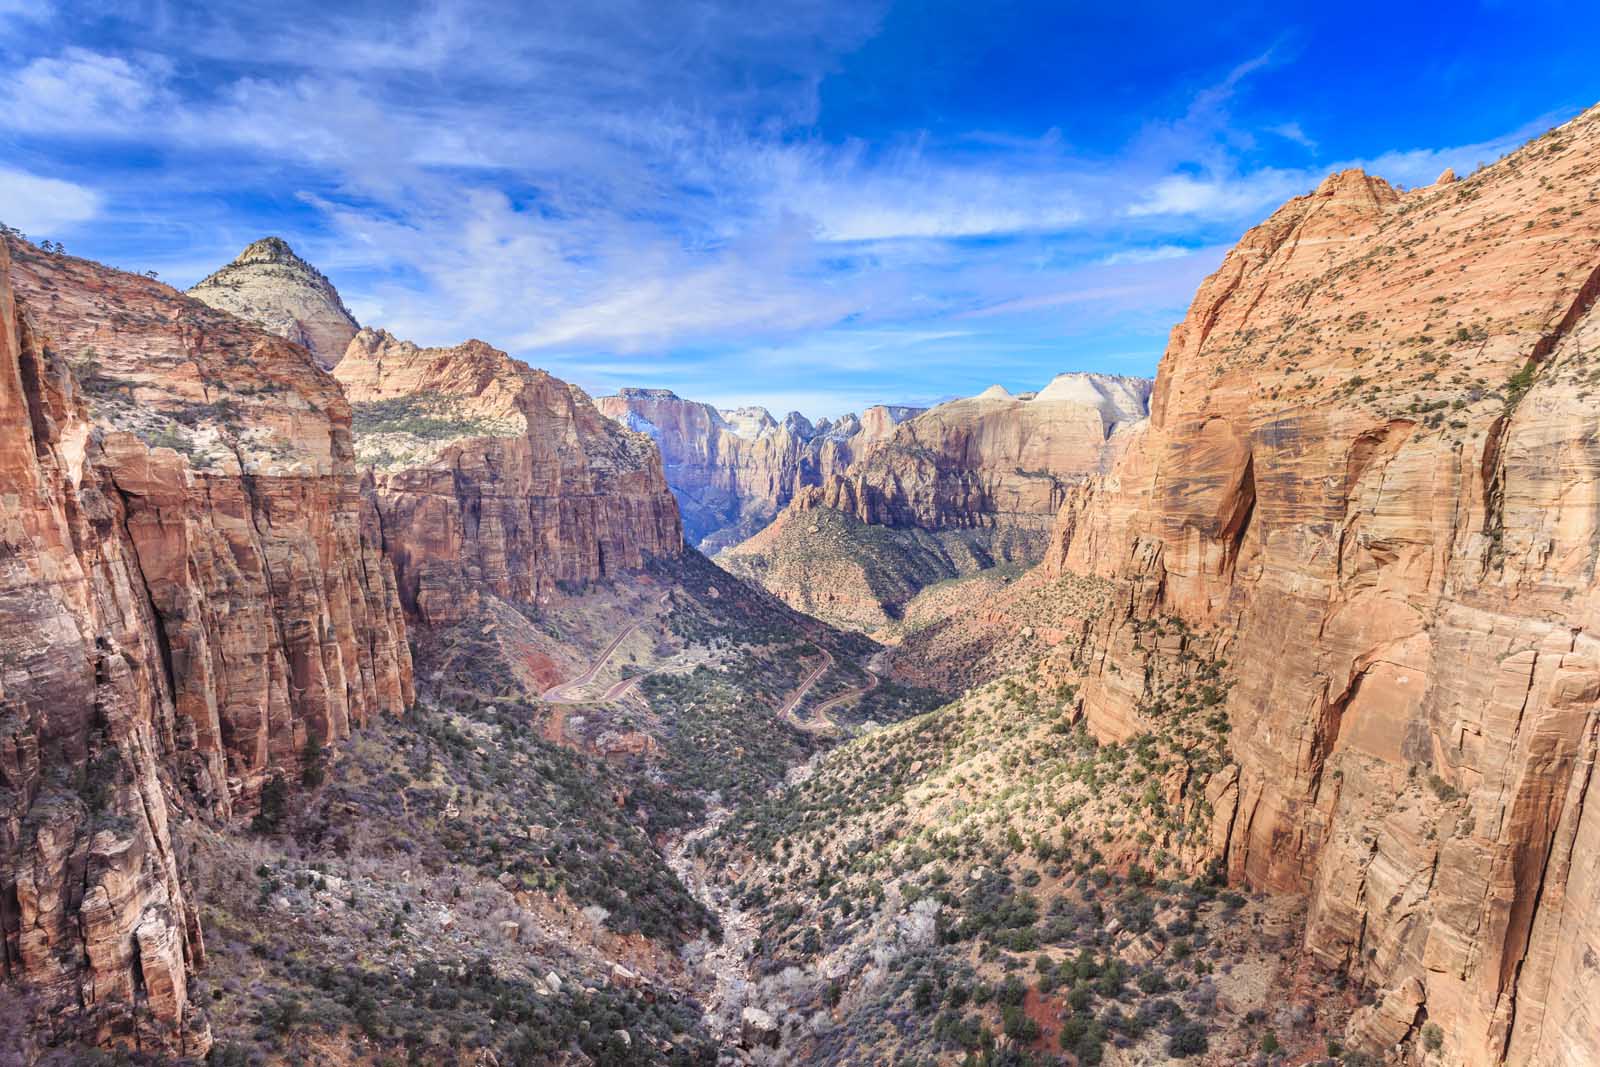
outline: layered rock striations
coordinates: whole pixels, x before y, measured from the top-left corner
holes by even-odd
[[[483,592],[520,603],[536,603],[558,583],[594,582],[642,566],[649,557],[675,557],[683,551],[682,521],[662,471],[661,457],[648,435],[625,429],[600,413],[585,392],[475,340],[450,348],[422,348],[370,328],[357,335],[334,372],[356,409],[358,444],[363,461],[372,465],[385,540],[407,608],[432,625],[445,625],[462,619]]]
[[[860,417],[850,413],[836,421],[821,419],[814,424],[796,412],[779,421],[763,408],[719,409],[704,403],[681,399],[668,390],[631,388],[595,401],[601,411],[629,428],[648,434],[661,449],[666,477],[680,504],[687,536],[708,553],[739,543],[768,523],[802,487],[817,485],[846,470],[863,450],[891,435],[895,426],[918,413],[920,409],[887,405],[872,406]]]
[[[817,489],[798,495],[799,508],[822,506],[850,513],[864,523],[930,530],[997,526],[1048,529],[1063,501],[1067,487],[1104,468],[1123,432],[1144,418],[1151,384],[1148,379],[1080,373],[1058,375],[1045,389],[1031,396],[1015,397],[998,385],[973,398],[949,401],[902,423],[890,435],[867,447],[847,472],[823,480]]]
[[[1310,897],[1305,949],[1373,993],[1349,1026],[1350,1041],[1398,1062],[1440,1043],[1449,1063],[1574,1065],[1600,1062],[1600,806],[1594,795],[1600,696],[1596,570],[1600,545],[1600,111],[1593,110],[1473,176],[1403,193],[1360,170],[1338,173],[1249,232],[1201,288],[1163,357],[1148,423],[1105,479],[1070,498],[1061,513],[1046,569],[1112,580],[1111,603],[1084,652],[1086,722],[1103,739],[1126,739],[1160,721],[1150,682],[1185,648],[1213,652],[1229,661],[1232,690],[1211,693],[1225,710],[1234,767],[1206,785],[1214,850],[1235,880]]]
[[[927,585],[1005,564],[1032,565],[1043,555],[1053,519],[1073,487],[1106,468],[1145,417],[1150,380],[1070,372],[1059,376],[1039,393],[1015,397],[998,385],[975,397],[947,402],[891,427],[879,423],[846,470],[823,475],[817,484],[797,489],[789,506],[764,530],[718,557],[729,570],[761,583],[792,606],[845,626],[875,630],[898,619],[911,599]]]
[[[332,367],[360,328],[327,277],[298,256],[282,238],[268,237],[249,244],[237,258],[190,289],[189,295],[211,306],[257,324],[275,334],[308,348],[322,367]]]
[[[186,813],[221,820],[249,813],[270,777],[295,773],[309,740],[334,741],[369,716],[401,709],[410,699],[410,663],[396,586],[380,550],[375,512],[361,494],[343,397],[306,351],[148,280],[6,240],[0,244],[0,741],[0,967],[5,995],[27,1006],[22,1043],[77,1039],[133,1046],[156,1055],[203,1054],[210,1040],[204,1017],[188,996],[189,975],[204,955],[195,905],[183,874],[178,816]]]

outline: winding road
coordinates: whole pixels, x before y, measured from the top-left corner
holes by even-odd
[[[835,665],[834,656],[823,648],[824,662],[803,680],[801,684],[779,710],[780,716],[797,728],[812,732],[839,732],[840,728],[828,715],[829,711],[876,689],[881,683],[880,675],[868,668],[863,668],[869,679],[867,685],[848,690],[824,701],[815,708],[808,719],[802,720],[794,714],[795,710],[821,676]]]
[[[873,691],[881,684],[880,676],[869,668],[863,668],[869,679],[867,685],[850,690],[831,698],[816,707],[813,713],[813,718],[822,720],[830,727],[837,728],[837,725],[827,718],[827,713],[834,708]]]
[[[621,644],[625,640],[639,628],[640,623],[633,623],[620,632],[600,654],[586,671],[575,678],[560,683],[541,694],[541,700],[551,703],[582,703],[587,701],[567,695],[569,691],[583,688],[592,682]],[[646,675],[641,674],[617,683],[600,699],[609,700],[619,698]],[[671,590],[667,590],[658,601],[658,605],[665,606],[671,595]]]
[[[798,728],[809,729],[808,724],[798,719],[794,714],[794,710],[824,673],[834,666],[834,657],[826,649],[822,649],[823,662],[804,679],[780,708],[777,714]]]

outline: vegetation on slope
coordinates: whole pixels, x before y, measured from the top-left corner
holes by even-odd
[[[874,630],[900,617],[906,604],[928,585],[1002,565],[1036,562],[1043,554],[1046,531],[1008,526],[934,530],[868,524],[835,509],[820,507],[788,514],[754,542],[720,554],[716,561],[731,572],[763,585],[794,607],[840,627]]]
[[[1227,774],[1226,664],[1201,652],[1206,644],[1171,621],[1161,627],[1182,665],[1142,711],[1148,727],[1121,744],[1098,744],[1079,724],[1076,687],[1044,662],[973,691],[954,704],[858,739],[827,755],[805,781],[736,811],[706,849],[706,861],[731,883],[761,932],[754,1002],[786,1020],[785,1041],[810,1063],[930,1062],[964,1055],[969,1063],[1098,1062],[1114,1044],[1184,1057],[1221,1045],[1238,1050],[1267,1041],[1308,1047],[1322,1041],[1322,1026],[1304,1011],[1268,1012],[1268,979],[1286,969],[1295,916],[1224,891],[1210,863],[1208,783]]]

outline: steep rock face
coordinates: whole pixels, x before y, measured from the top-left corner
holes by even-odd
[[[360,327],[328,279],[296,254],[282,238],[270,237],[251,243],[233,261],[188,290],[189,295],[213,307],[260,325],[270,332],[306,347],[324,368],[335,365]]]
[[[552,583],[595,581],[642,565],[648,557],[676,557],[683,549],[679,512],[662,473],[661,457],[647,436],[624,429],[601,414],[583,391],[475,340],[449,349],[420,348],[380,331],[362,330],[334,372],[357,410],[358,448],[372,465],[384,536],[406,606],[432,625],[460,621],[483,592],[519,602],[536,602]]]
[[[400,709],[410,698],[410,664],[394,581],[379,551],[375,515],[362,498],[349,440],[348,410],[336,388],[301,349],[211,310],[152,281],[7,241],[0,244],[0,704],[0,909],[4,994],[31,1005],[29,1040],[83,1039],[167,1054],[202,1054],[210,1041],[204,1018],[188,998],[188,974],[204,955],[197,917],[181,871],[175,809],[221,818],[247,813],[270,775],[294,772],[308,737],[336,740],[369,715]]]
[[[1593,110],[1474,176],[1403,194],[1355,170],[1335,175],[1249,232],[1199,292],[1161,362],[1149,424],[1101,484],[1073,493],[1060,515],[1047,569],[1113,579],[1116,591],[1087,651],[1086,720],[1102,738],[1126,738],[1154,722],[1147,681],[1171,651],[1142,638],[1151,621],[1176,616],[1189,628],[1181,643],[1219,649],[1236,680],[1226,702],[1235,772],[1213,781],[1214,846],[1236,880],[1310,895],[1306,949],[1373,988],[1376,1001],[1354,1018],[1350,1038],[1393,1058],[1418,1057],[1422,1029],[1441,1040],[1450,1063],[1577,1064],[1600,1062],[1600,807],[1593,798],[1600,692],[1595,569],[1600,546],[1600,405],[1594,344],[1600,333],[1600,114]]]
[[[847,415],[835,422],[824,419],[815,424],[794,412],[780,422],[763,408],[722,410],[658,389],[622,389],[617,395],[599,398],[595,403],[603,413],[629,428],[650,435],[661,450],[666,478],[680,503],[687,537],[708,552],[740,542],[768,523],[802,486],[816,485],[846,469],[863,448],[890,435],[895,425],[916,414],[919,409],[882,405],[871,408],[861,417]]]
[[[938,529],[1008,525],[1046,530],[1063,502],[1066,486],[1103,469],[1121,431],[1143,419],[1150,386],[1149,380],[1092,374],[1063,373],[1033,397],[1016,398],[998,385],[973,398],[947,402],[902,423],[890,435],[863,449],[861,457],[845,474],[825,479],[817,489],[798,495],[798,507],[826,506],[855,515],[862,523]]]

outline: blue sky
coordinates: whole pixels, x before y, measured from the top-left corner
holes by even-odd
[[[430,345],[478,336],[601,394],[624,384],[669,387],[694,398],[832,415],[877,401],[916,402],[986,387],[1035,388],[1065,369],[1152,374],[1168,334],[1201,280],[1243,230],[1332,170],[1355,164],[1408,186],[1431,181],[1446,165],[1467,171],[1600,99],[1600,6],[1592,3],[1166,4],[601,0],[557,4],[123,3],[0,0],[0,220],[98,259],[188,286],[262,234],[278,233],[331,276],[360,320]]]

